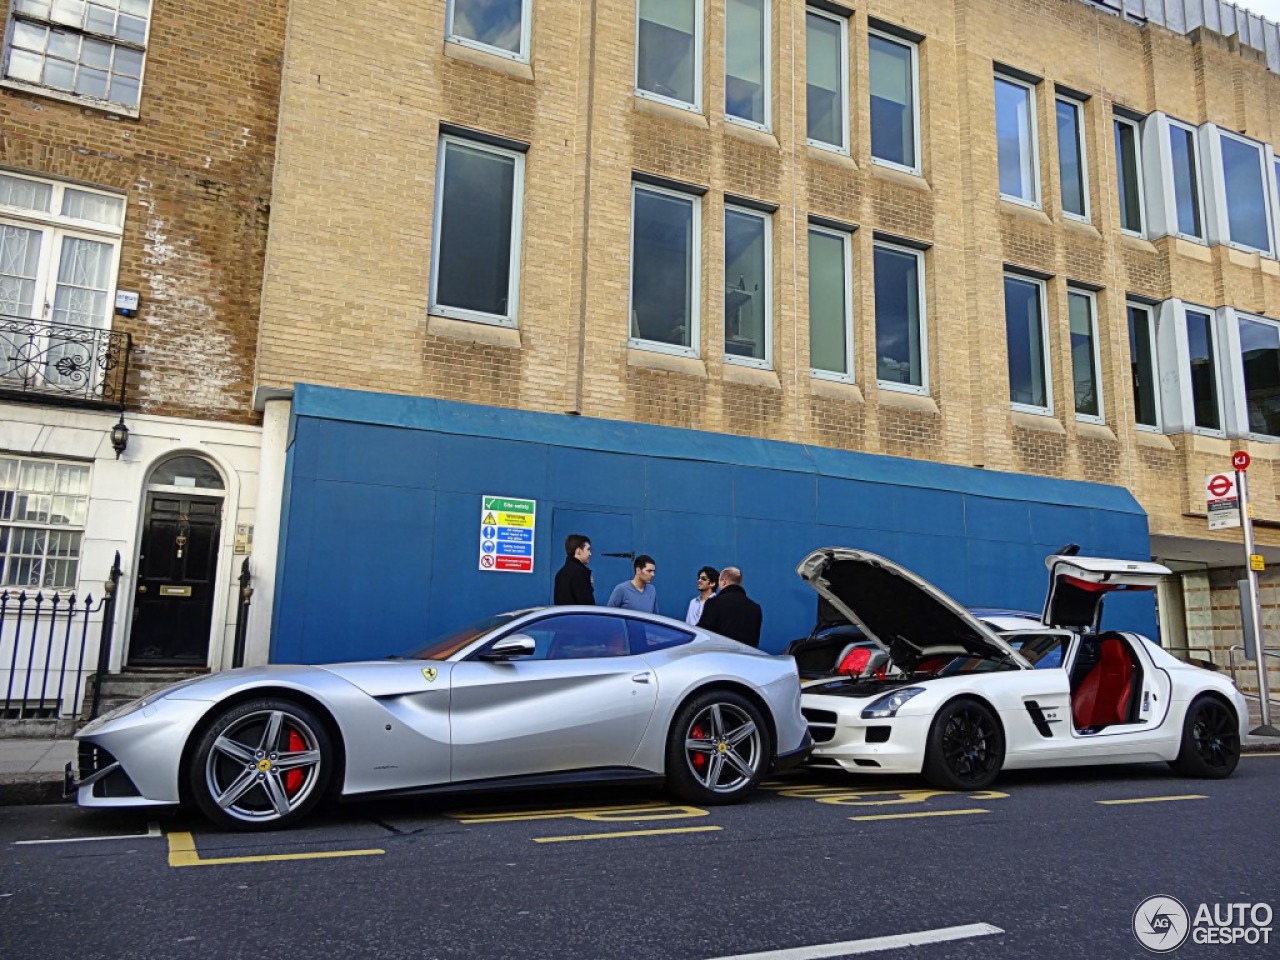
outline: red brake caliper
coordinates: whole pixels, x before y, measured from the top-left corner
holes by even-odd
[[[699,752],[694,754],[692,759],[694,767],[700,769],[707,763],[705,755]],[[691,736],[695,739],[704,739],[705,735],[700,726],[695,725],[691,731]]]
[[[287,795],[292,796],[299,790],[303,782],[305,772],[301,769],[295,768],[287,772],[285,778],[285,789]],[[292,752],[302,751],[305,747],[305,743],[302,737],[296,730],[290,729],[288,735],[288,750]]]

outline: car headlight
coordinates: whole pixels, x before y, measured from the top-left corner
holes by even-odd
[[[893,717],[904,704],[917,695],[925,691],[924,687],[907,687],[892,692],[879,698],[866,707],[861,714],[863,719],[871,719]]]

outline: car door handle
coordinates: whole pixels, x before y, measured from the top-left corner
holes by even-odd
[[[647,684],[650,682],[650,674],[647,672],[643,672],[637,674],[632,677],[633,682]]]

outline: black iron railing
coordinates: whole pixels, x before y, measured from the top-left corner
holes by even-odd
[[[4,315],[0,315],[0,393],[41,401],[51,401],[93,406],[124,407],[132,340],[130,333]]]

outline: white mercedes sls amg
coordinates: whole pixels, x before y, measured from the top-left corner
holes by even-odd
[[[1005,769],[1164,761],[1181,775],[1221,779],[1234,771],[1248,720],[1247,704],[1230,679],[1180,661],[1138,634],[1098,630],[1103,599],[1110,591],[1152,588],[1169,570],[1159,564],[1061,555],[1049,556],[1050,590],[1041,619],[980,619],[931,584],[890,560],[855,548],[823,548],[808,555],[796,568],[801,577],[881,649],[882,655],[860,658],[866,668],[808,683],[803,688],[802,709],[816,744],[809,763],[870,774],[920,774],[941,789],[984,789]]]

